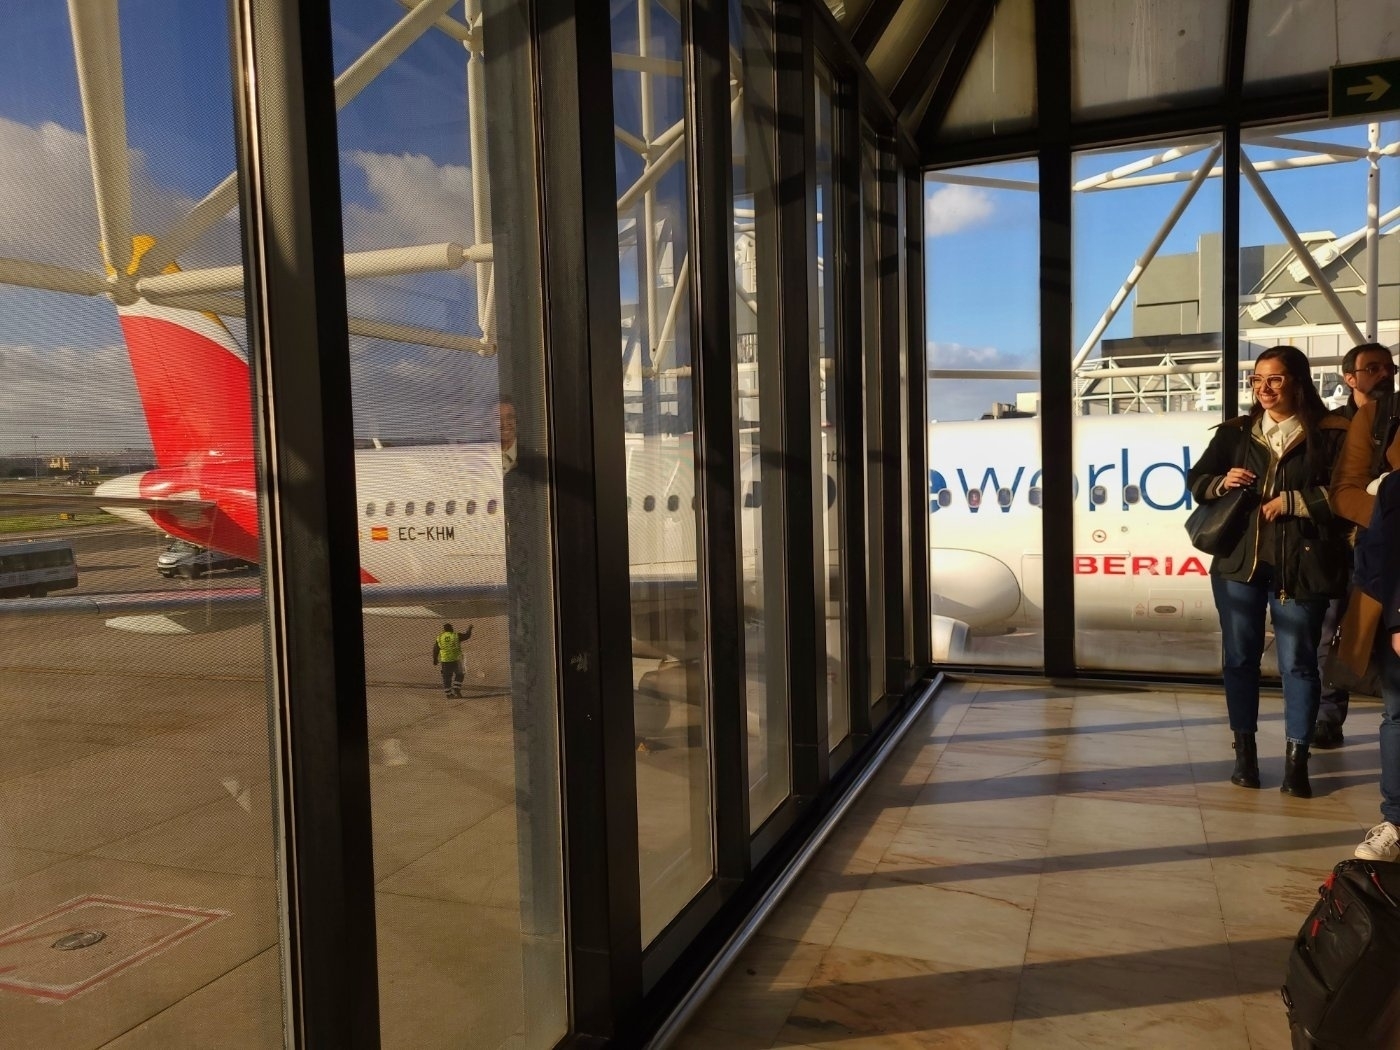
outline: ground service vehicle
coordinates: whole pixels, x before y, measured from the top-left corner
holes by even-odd
[[[27,541],[0,545],[0,597],[34,596],[41,597],[54,590],[76,588],[78,581],[76,562],[72,546],[64,541]]]

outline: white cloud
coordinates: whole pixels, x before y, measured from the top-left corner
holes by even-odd
[[[473,205],[470,169],[463,165],[438,164],[425,155],[409,154],[398,155],[351,151],[345,157],[363,171],[375,206],[352,203],[345,208],[346,243],[349,250],[454,242],[465,246],[473,243]]]
[[[90,273],[101,273],[100,236],[86,135],[49,122],[35,127],[0,117],[0,254],[75,268]],[[133,232],[160,236],[194,205],[191,197],[157,183],[141,150],[128,149]],[[187,267],[231,264],[240,258],[236,224],[227,216],[181,259]]]
[[[994,206],[991,197],[982,189],[970,186],[953,184],[945,185],[928,195],[925,202],[925,235],[931,238],[953,234],[981,224],[993,214]]]
[[[994,346],[969,346],[953,342],[930,340],[927,345],[927,356],[929,367],[944,369],[964,368],[969,369],[1022,369],[1039,367],[1027,355],[1009,352]]]

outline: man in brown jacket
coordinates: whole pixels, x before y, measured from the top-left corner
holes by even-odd
[[[1396,394],[1373,400],[1356,411],[1331,477],[1333,481],[1329,495],[1334,513],[1365,527],[1371,525],[1380,479],[1400,467],[1400,434],[1394,434],[1376,463],[1376,434],[1392,434],[1393,426],[1376,426],[1378,413],[1393,417]],[[1400,855],[1400,828],[1394,822],[1396,800],[1385,793],[1396,776],[1393,759],[1387,760],[1386,729],[1400,719],[1400,695],[1395,693],[1386,677],[1380,758],[1380,782],[1382,786],[1382,821],[1371,829],[1356,854],[1365,860],[1395,861]],[[1358,588],[1352,588],[1337,650],[1337,658],[1360,676],[1369,663],[1384,610],[1377,599]]]
[[[1345,383],[1350,392],[1347,401],[1331,413],[1349,423],[1364,406],[1391,393],[1396,369],[1388,349],[1379,343],[1363,343],[1352,348],[1343,358],[1342,371]],[[1313,734],[1312,746],[1314,750],[1340,747],[1344,742],[1343,726],[1349,709],[1349,692],[1324,678],[1317,722]],[[1319,668],[1325,668],[1334,633],[1345,612],[1347,601],[1345,597],[1331,601],[1324,623],[1318,651]]]

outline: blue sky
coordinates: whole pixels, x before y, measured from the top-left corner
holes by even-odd
[[[339,114],[347,246],[353,250],[445,241],[472,243],[471,162],[465,99],[466,54],[461,44],[434,30],[424,35]],[[228,175],[235,165],[227,5],[218,1],[122,0],[118,9],[136,231],[160,234]],[[7,9],[0,44],[0,257],[31,259],[93,273],[101,270],[84,121],[66,4],[46,2]],[[15,395],[0,406],[0,452],[31,445],[30,433],[41,433],[41,448],[102,447],[147,441],[112,304],[104,299],[68,295],[0,286],[0,363]],[[352,341],[357,427],[364,435],[409,440],[440,435],[472,436],[494,405],[496,365],[469,354],[358,339]],[[476,335],[479,331],[473,274],[466,272],[357,282],[351,286],[351,312]],[[336,0],[332,11],[336,71],[342,70],[406,14],[395,0]],[[236,214],[229,215],[180,258],[185,269],[240,261]],[[83,407],[55,414],[53,406],[79,397]]]
[[[1039,368],[1038,202],[1033,192],[953,186],[930,179],[926,182],[928,331],[934,367]],[[1184,183],[1075,194],[1074,329],[1076,347],[1087,335],[1186,187]],[[1365,223],[1367,169],[1364,161],[1265,173],[1264,180],[1297,230],[1348,234]],[[936,381],[930,392],[938,418],[965,418],[987,410],[993,400],[1014,400],[1015,391],[1036,388],[1034,381]],[[1221,181],[1213,178],[1205,182],[1158,252],[1158,257],[1194,252],[1201,234],[1219,232],[1221,220]],[[1279,244],[1284,238],[1247,183],[1241,186],[1241,245]],[[1078,156],[1073,172],[1076,180],[1152,155],[1169,144]],[[1365,126],[1321,129],[1278,128],[1271,131],[1297,138],[1365,146]],[[958,170],[966,173],[1032,183],[1038,181],[1035,162],[1016,161]],[[1400,204],[1400,159],[1382,160],[1382,213]],[[1302,155],[1250,143],[1252,132],[1245,133],[1245,153],[1256,163]],[[1105,333],[1107,339],[1131,333],[1131,297]],[[1207,157],[1203,151],[1152,170],[1166,172],[1195,170]],[[1391,119],[1380,127],[1382,144],[1400,140],[1400,122]],[[1396,316],[1399,302],[1384,306],[1381,316]]]
[[[465,100],[466,57],[461,44],[430,30],[340,114],[341,185],[351,250],[450,240],[471,242],[470,153]],[[227,7],[224,3],[121,0],[121,36],[137,224],[158,234],[227,175],[234,163]],[[66,4],[11,4],[0,40],[0,256],[31,258],[95,272],[98,262],[90,176]],[[929,339],[938,346],[934,363],[1006,368],[1035,367],[1038,359],[1037,201],[1033,193],[929,185],[925,195],[938,215],[928,246]],[[0,452],[26,445],[37,427],[51,447],[144,440],[113,309],[105,300],[0,287],[0,361],[8,376],[24,375],[25,395],[0,408]],[[473,430],[494,391],[495,365],[460,353],[357,341],[355,348],[357,427],[370,436]],[[1076,204],[1075,332],[1083,338],[1182,189],[1179,185],[1081,195]],[[479,329],[471,274],[362,282],[352,287],[352,311],[474,334]],[[1270,175],[1270,184],[1299,229],[1348,233],[1364,220],[1364,166],[1348,164]],[[336,69],[341,70],[404,15],[395,0],[338,0],[333,6]],[[1161,251],[1164,255],[1193,251],[1199,234],[1219,230],[1219,182],[1208,181]],[[188,267],[238,262],[238,229],[230,216],[181,260]],[[1247,190],[1243,195],[1242,244],[1278,243],[1279,233]],[[1024,382],[961,387],[959,403],[978,411],[1026,386]],[[620,122],[637,125],[635,72],[615,77]],[[1151,153],[1135,149],[1079,159],[1076,177]],[[1385,161],[1383,211],[1400,201],[1400,160]],[[1023,161],[981,169],[998,177],[1035,181],[1035,164]],[[634,19],[615,1],[617,48],[635,45]],[[81,419],[54,419],[54,397],[86,396]],[[683,200],[680,165],[663,182],[662,199]],[[624,149],[617,156],[621,184],[635,175],[639,162]],[[1365,137],[1354,129],[1302,133],[1361,144]],[[1111,338],[1131,332],[1131,301],[1107,332]],[[674,40],[674,25],[657,13],[658,44]],[[680,112],[678,93],[658,117],[664,123]],[[1386,123],[1382,141],[1400,139],[1400,123]],[[1166,169],[1185,170],[1205,157],[1198,153]],[[1247,147],[1260,160],[1283,154]]]

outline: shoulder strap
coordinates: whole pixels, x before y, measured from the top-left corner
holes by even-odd
[[[1390,392],[1375,398],[1376,409],[1373,421],[1371,438],[1373,447],[1371,477],[1378,477],[1386,468],[1385,453],[1394,435],[1398,421],[1395,415],[1395,392]]]

